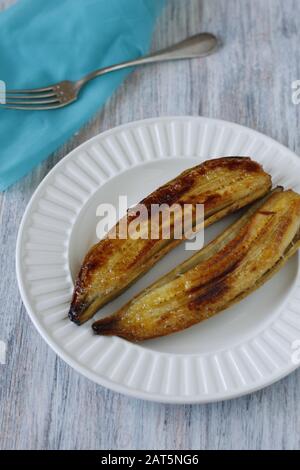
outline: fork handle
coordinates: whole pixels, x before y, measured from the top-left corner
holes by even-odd
[[[153,53],[139,58],[99,69],[88,74],[76,83],[77,87],[81,88],[84,84],[93,79],[104,74],[125,68],[133,66],[148,64],[156,62],[204,57],[215,51],[218,45],[218,41],[216,37],[209,33],[201,33],[190,37],[174,45]]]

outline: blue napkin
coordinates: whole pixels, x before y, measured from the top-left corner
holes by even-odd
[[[150,44],[151,35],[156,18],[165,0],[20,0],[15,5],[0,14],[0,79],[6,83],[7,89],[39,87],[57,82],[63,79],[77,79],[95,69],[137,57],[147,52]],[[3,190],[27,173],[61,145],[87,121],[103,104],[131,70],[123,70],[98,78],[86,86],[77,102],[65,108],[53,111],[30,111],[0,110],[0,190]]]

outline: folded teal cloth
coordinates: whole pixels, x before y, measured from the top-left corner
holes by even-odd
[[[15,5],[0,14],[0,79],[6,83],[6,89],[39,87],[57,82],[64,79],[77,79],[95,69],[137,57],[148,51],[155,20],[166,0],[19,0]],[[103,104],[130,71],[124,70],[106,75],[91,82],[83,90],[79,100],[66,108],[48,111],[30,111],[0,110],[0,191],[4,189],[26,174],[35,166],[53,152],[85,123]]]

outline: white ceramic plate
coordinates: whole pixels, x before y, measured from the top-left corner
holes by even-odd
[[[102,337],[93,335],[90,322],[80,327],[71,323],[67,317],[74,279],[86,250],[96,241],[96,207],[101,202],[117,203],[118,194],[128,195],[128,205],[136,203],[160,185],[196,163],[215,156],[249,155],[263,164],[265,169],[272,174],[274,183],[300,190],[300,161],[296,155],[271,139],[249,129],[230,123],[203,118],[171,117],[134,122],[111,130],[93,138],[69,154],[45,178],[33,196],[24,215],[17,242],[17,276],[23,301],[35,326],[46,341],[66,362],[91,380],[116,391],[140,398],[171,403],[204,403],[236,397],[259,389],[283,377],[297,367],[292,360],[293,342],[300,339],[300,289],[299,260],[297,255],[265,286],[237,305],[209,320],[180,333],[135,345],[116,337]],[[101,310],[105,313],[111,312],[155,279],[192,254],[182,246],[171,252],[125,294]],[[234,219],[230,217],[205,231],[206,241],[212,238]]]

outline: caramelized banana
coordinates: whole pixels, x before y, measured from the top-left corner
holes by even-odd
[[[272,277],[300,247],[300,195],[290,190],[282,192],[280,187],[261,202],[257,203],[239,220],[216,239],[188,260],[142,292],[112,316],[95,322],[92,327],[97,334],[108,335],[116,335],[132,341],[139,341],[166,335],[182,330],[210,317],[234,304],[254,291]]]
[[[271,187],[271,177],[264,171],[260,165],[249,158],[237,157],[226,157],[207,161],[184,172],[176,178],[155,191],[140,203],[146,206],[149,216],[152,204],[182,205],[187,204],[204,204],[205,212],[205,226],[212,224],[225,216],[266,195]],[[93,316],[99,308],[120,294],[156,263],[160,259],[181,241],[177,239],[150,239],[134,239],[129,237],[126,239],[106,237],[90,249],[84,260],[77,279],[69,314],[70,319],[76,323],[81,324]],[[131,222],[136,216],[127,214],[127,223]],[[195,213],[193,214],[193,223],[196,227]],[[119,223],[115,229],[118,234]]]

